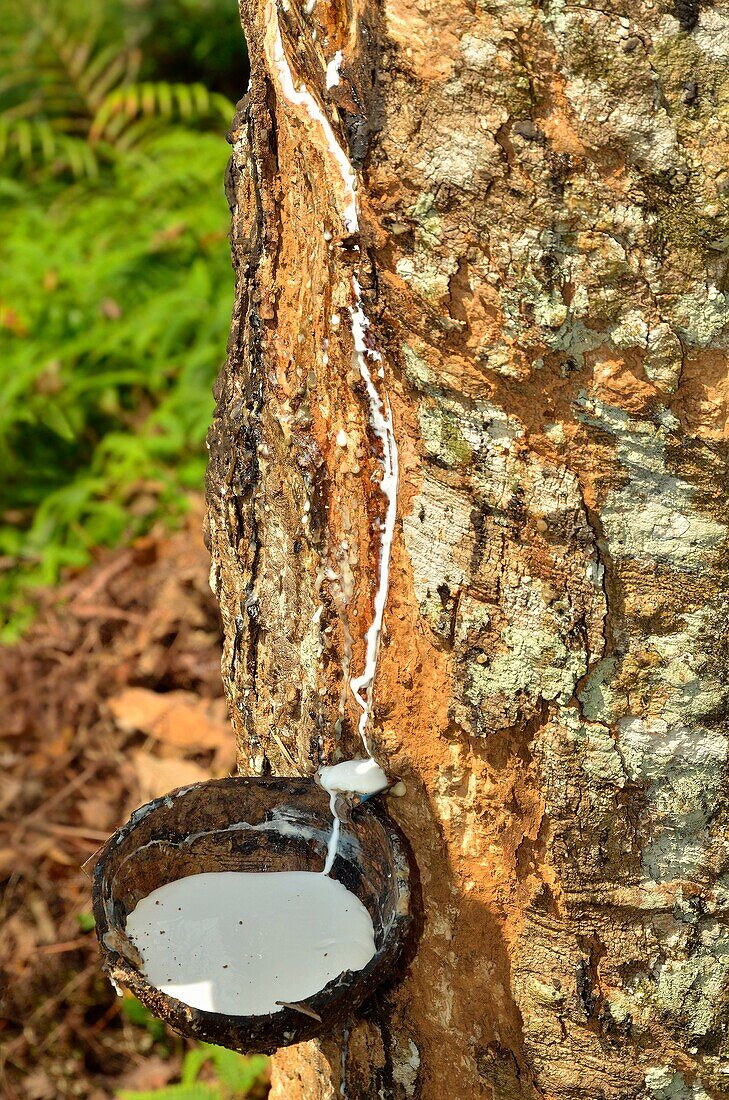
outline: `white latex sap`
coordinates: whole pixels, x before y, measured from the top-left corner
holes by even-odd
[[[258,1015],[280,1011],[280,1002],[296,1002],[314,994],[345,970],[361,970],[376,953],[371,916],[358,898],[337,881],[316,872],[294,871],[261,873],[219,872],[193,875],[162,886],[140,901],[128,916],[125,929],[144,959],[143,973],[159,989],[195,1008],[235,1015]]]
[[[361,711],[358,727],[366,751],[371,755],[368,737],[379,646],[388,594],[390,561],[396,523],[399,464],[392,414],[386,390],[381,393],[373,373],[384,383],[384,366],[381,353],[375,350],[366,339],[370,323],[364,311],[360,285],[356,277],[352,277],[353,305],[350,309],[352,341],[352,365],[363,380],[369,405],[370,423],[381,452],[378,457],[382,472],[379,487],[386,504],[379,542],[378,581],[374,599],[373,618],[365,636],[365,663],[361,675],[351,680],[350,688]],[[324,110],[316,98],[302,82],[297,85],[284,48],[276,0],[268,0],[266,7],[266,31],[264,46],[271,72],[284,98],[295,108],[303,108],[304,117],[314,124],[314,132],[322,136],[328,154],[324,163],[333,167],[340,198],[340,214],[346,233],[351,236],[360,232],[356,194],[358,179],[348,154],[338,140]],[[339,71],[343,58],[340,50],[327,67],[326,80],[328,89],[340,82]],[[339,325],[339,314],[332,314],[332,326]]]
[[[349,792],[364,795],[376,794],[388,787],[390,781],[383,770],[372,757],[365,759],[347,760],[335,765],[320,767],[318,774],[321,785],[328,793]]]
[[[341,827],[336,808],[337,793],[353,793],[366,796],[378,793],[388,787],[389,780],[386,774],[372,757],[362,760],[348,760],[332,766],[324,766],[319,769],[318,776],[323,789],[329,793],[331,810],[333,818],[333,826],[329,841],[323,875],[329,875],[337,853]]]

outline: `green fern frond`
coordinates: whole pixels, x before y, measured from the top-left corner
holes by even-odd
[[[204,85],[153,81],[137,82],[143,58],[139,49],[124,43],[102,41],[102,21],[93,4],[89,9],[89,18],[84,21],[79,10],[69,8],[59,0],[48,0],[43,4],[30,0],[24,12],[16,13],[7,34],[16,48],[7,50],[7,41],[0,45],[0,121],[5,129],[0,144],[13,153],[15,168],[24,171],[43,168],[56,172],[67,170],[77,177],[98,173],[99,162],[144,142],[159,132],[159,125],[139,125],[146,118],[198,128],[206,128],[230,121],[234,105],[224,96],[210,91]],[[78,143],[85,138],[89,150],[84,152]]]
[[[22,119],[10,120],[0,117],[0,160],[11,160],[14,156],[24,168],[42,166],[56,172],[69,170],[76,179],[98,177],[99,167],[94,151],[85,140],[57,131],[50,122],[40,119]]]
[[[167,122],[161,117],[151,116],[153,117],[143,117],[131,123],[124,128],[123,132],[114,138],[114,149],[122,154],[135,149],[140,149],[163,132]]]
[[[119,1100],[223,1100],[223,1095],[219,1086],[195,1083],[190,1085],[172,1085],[150,1091],[122,1091],[119,1095]]]
[[[89,133],[89,141],[93,143],[105,138],[114,142],[119,140],[126,126],[141,116],[155,116],[169,121],[202,122],[219,120],[227,122],[232,115],[233,105],[227,98],[217,93],[212,93],[201,84],[189,84],[161,82],[145,82],[140,84],[123,85],[106,96],[95,115]]]
[[[157,106],[158,111],[165,117],[170,118],[174,116],[174,90],[171,84],[160,82],[156,88]]]
[[[79,84],[94,112],[98,110],[106,95],[118,85],[133,83],[138,75],[142,59],[141,52],[136,49],[120,51],[116,43],[99,51],[91,60],[79,78]]]
[[[17,89],[32,85],[36,83],[38,79],[38,71],[29,65],[25,67],[17,61],[16,63],[17,67],[10,69],[10,71],[5,72],[0,80],[0,97]]]

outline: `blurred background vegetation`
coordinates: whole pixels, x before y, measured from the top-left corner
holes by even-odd
[[[202,487],[205,459],[204,438],[213,410],[211,387],[224,357],[232,294],[223,176],[228,150],[223,137],[247,82],[247,59],[234,0],[27,0],[0,0],[0,461],[4,475],[0,483],[0,641],[13,642],[33,619],[36,590],[87,564],[97,548],[127,543],[161,519],[174,526],[186,510],[189,491]]]
[[[232,762],[233,741],[221,701],[219,617],[207,583],[208,559],[199,539],[206,433],[213,411],[212,386],[225,354],[233,291],[223,179],[228,152],[225,134],[248,79],[247,56],[234,0],[0,0],[0,527],[0,685],[5,703],[0,752],[0,1093],[9,1100],[261,1100],[267,1094],[267,1061],[178,1038],[129,994],[118,1000],[100,970],[82,864],[140,801],[218,766],[197,740],[201,712]],[[158,692],[171,692],[195,733],[186,746],[155,741],[143,723],[115,723],[113,706],[129,687],[153,703]]]

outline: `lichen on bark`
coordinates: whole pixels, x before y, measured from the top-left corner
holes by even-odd
[[[421,935],[407,969],[353,1021],[346,1060],[348,1096],[366,1098],[712,1100],[727,1091],[729,854],[727,850],[726,439],[729,210],[729,12],[724,6],[645,0],[630,5],[492,0],[315,0],[241,0],[252,63],[251,87],[233,127],[230,189],[237,288],[228,362],[219,382],[209,476],[209,525],[214,581],[227,631],[223,670],[245,771],[310,774],[320,762],[357,749],[357,708],[346,688],[347,671],[360,671],[377,577],[377,538],[383,505],[365,394],[352,367],[353,276],[357,278],[393,409],[401,462],[399,517],[376,687],[373,744],[380,761],[407,781],[408,797],[389,803],[412,844],[424,893]],[[274,1097],[335,1097],[341,1076],[341,1036],[282,1053],[276,1058]],[[296,85],[305,85],[358,175],[359,234],[345,232],[337,171],[321,125],[284,95],[269,44],[273,17]],[[342,50],[339,84],[327,88],[326,65]]]

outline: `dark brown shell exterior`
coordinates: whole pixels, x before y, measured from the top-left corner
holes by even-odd
[[[328,797],[311,779],[233,777],[183,787],[138,809],[105,845],[94,871],[93,907],[104,968],[114,982],[125,986],[146,1006],[178,1033],[243,1052],[271,1052],[278,1048],[338,1031],[379,984],[391,978],[411,928],[411,873],[407,843],[377,798],[355,809],[350,822],[342,824],[340,843],[332,874],[359,898],[372,916],[377,953],[362,971],[347,971],[300,1004],[321,1017],[321,1021],[289,1007],[271,1015],[235,1016],[191,1008],[150,984],[124,951],[126,917],[139,900],[160,886],[188,875],[213,871],[245,871],[322,870],[331,824]]]

